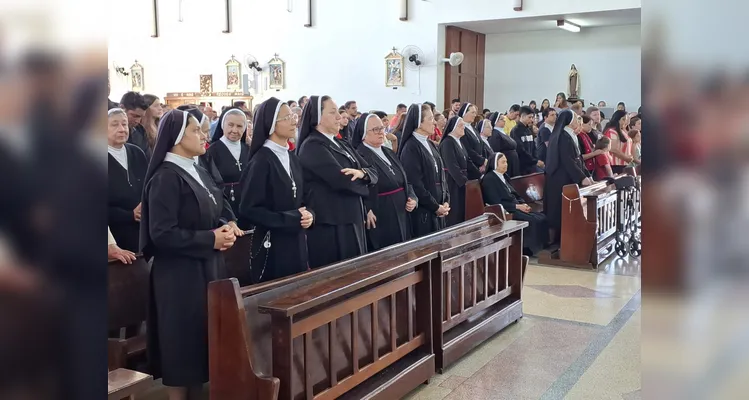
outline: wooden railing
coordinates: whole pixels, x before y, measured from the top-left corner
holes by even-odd
[[[616,232],[624,222],[639,217],[640,211],[639,191],[619,191],[613,184],[609,185],[605,182],[598,182],[593,185],[581,188],[575,184],[564,186],[562,200],[562,227],[560,235],[560,246],[557,257],[552,257],[550,253],[546,252],[539,253],[539,263],[548,264],[582,268],[596,268],[615,252]],[[622,179],[625,175],[615,176],[615,180]]]
[[[399,398],[428,379],[436,371],[435,359],[439,359],[440,366],[449,364],[466,351],[520,316],[520,262],[512,258],[521,253],[517,237],[527,223],[514,221],[504,222],[494,214],[485,214],[466,222],[433,234],[322,268],[271,282],[240,288],[235,278],[209,284],[209,330],[211,397],[216,399],[304,399],[351,398]],[[464,282],[478,292],[475,305],[470,299],[443,331],[442,275],[445,253],[454,264],[459,253],[467,253],[489,265],[496,258],[495,266],[487,269],[477,260],[477,275],[482,273],[500,282],[473,285],[472,278]],[[503,252],[507,254],[507,273],[500,262]],[[512,312],[501,312],[505,304],[513,304]]]

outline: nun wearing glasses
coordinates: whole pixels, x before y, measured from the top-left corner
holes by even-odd
[[[386,139],[385,128],[381,118],[375,113],[363,113],[356,123],[352,140],[352,145],[369,164],[377,168],[378,179],[376,185],[369,186],[369,195],[364,201],[367,217],[366,227],[369,250],[374,251],[388,246],[406,241],[411,238],[411,229],[409,215],[417,206],[418,200],[411,186],[408,182],[406,173],[396,154],[384,144]]]
[[[301,164],[297,156],[289,150],[288,140],[295,136],[299,116],[292,112],[289,106],[275,97],[271,97],[260,105],[255,116],[254,132],[249,153],[250,161],[242,177],[241,186],[243,190],[239,210],[241,219],[247,221],[255,226],[250,253],[250,267],[253,284],[281,278],[308,270],[308,264],[306,231],[314,222],[314,214],[303,205],[303,173]]]
[[[249,161],[249,147],[246,143],[245,139],[247,132],[248,122],[244,111],[238,108],[229,108],[221,114],[210,145],[206,153],[207,163],[213,162],[222,177],[224,191],[236,215],[241,198],[240,178]]]

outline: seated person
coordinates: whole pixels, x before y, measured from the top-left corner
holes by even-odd
[[[612,161],[610,153],[611,145],[611,140],[607,137],[604,136],[599,138],[595,145],[595,150],[601,150],[603,153],[596,155],[594,159],[594,177],[596,181],[602,181],[614,176],[611,166]]]
[[[516,220],[529,222],[529,226],[523,231],[524,255],[532,255],[543,249],[549,243],[549,231],[546,217],[543,213],[534,212],[510,183],[510,178],[506,174],[508,166],[506,157],[501,153],[496,153],[494,159],[494,170],[485,174],[481,181],[482,191],[484,202],[491,205],[500,204]]]

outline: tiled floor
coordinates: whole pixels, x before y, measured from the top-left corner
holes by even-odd
[[[499,400],[503,399],[522,400],[553,399],[588,400],[640,400],[640,266],[638,260],[615,259],[602,266],[600,272],[534,265],[528,266],[524,291],[524,318],[493,337],[438,375],[405,397],[412,400]],[[158,387],[142,398],[146,400],[166,399],[163,387]]]
[[[526,277],[524,297],[525,317],[488,341],[432,379],[429,385],[424,385],[407,396],[411,400],[481,400],[614,399],[633,400],[640,399],[640,268],[638,260],[615,260],[604,265],[599,272],[533,265],[529,265]]]

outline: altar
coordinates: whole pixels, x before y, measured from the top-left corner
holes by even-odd
[[[169,108],[174,109],[182,105],[187,104],[206,105],[210,106],[219,112],[222,106],[230,106],[237,101],[244,101],[249,109],[253,109],[253,96],[239,92],[168,92],[164,98],[164,102]]]

